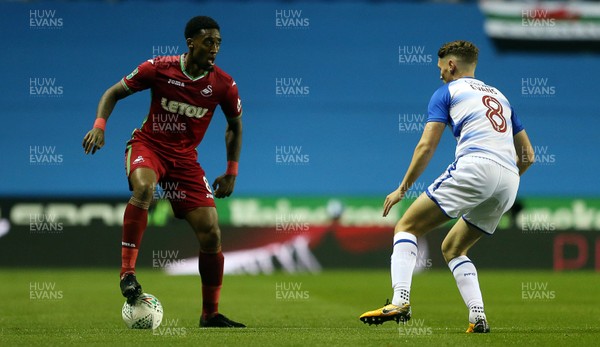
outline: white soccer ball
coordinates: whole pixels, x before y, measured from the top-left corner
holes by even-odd
[[[131,329],[155,329],[160,326],[163,316],[163,309],[159,300],[154,296],[144,292],[136,301],[134,305],[130,305],[126,301],[122,309],[122,317],[127,327]]]

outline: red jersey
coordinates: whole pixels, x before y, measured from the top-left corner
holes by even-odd
[[[201,142],[213,116],[215,108],[219,105],[227,118],[236,118],[241,116],[242,109],[237,86],[233,78],[215,65],[213,70],[197,78],[193,78],[186,73],[184,65],[185,54],[178,56],[161,56],[147,61],[138,66],[133,72],[122,79],[121,83],[128,91],[135,92],[151,88],[151,103],[149,112],[140,129],[134,129],[130,143],[141,141],[146,145],[176,159],[190,159],[197,160],[196,148]]]

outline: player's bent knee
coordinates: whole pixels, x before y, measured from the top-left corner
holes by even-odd
[[[215,210],[210,208],[198,208],[188,213],[185,218],[189,223],[196,235],[200,243],[202,249],[212,248],[214,245],[219,246],[221,237],[218,222],[218,217]]]
[[[200,235],[204,235],[206,237],[212,238],[216,238],[220,239],[220,229],[218,225],[217,221],[210,220],[210,219],[204,219],[194,222],[193,228],[196,234],[200,236]]]
[[[216,225],[212,225],[202,224],[194,227],[194,229],[197,234],[201,234],[210,235],[220,236],[220,230],[218,226]]]
[[[221,242],[220,231],[218,228],[212,228],[208,229],[204,229],[196,230],[196,235],[198,239],[200,246],[201,250],[207,252],[211,252],[219,250],[221,246]]]
[[[154,192],[155,184],[152,182],[143,181],[140,181],[133,183],[133,194],[139,199],[146,201],[152,200]]]

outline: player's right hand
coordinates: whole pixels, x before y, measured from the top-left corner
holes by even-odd
[[[401,201],[404,196],[405,192],[400,188],[398,188],[387,196],[384,202],[384,205],[383,216],[386,217],[393,206],[400,201]]]
[[[98,128],[94,128],[88,132],[85,136],[83,140],[83,146],[85,154],[89,154],[91,152],[93,154],[104,146],[105,141],[104,140],[104,131]]]

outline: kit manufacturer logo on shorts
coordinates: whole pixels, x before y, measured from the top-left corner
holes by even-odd
[[[213,89],[212,91],[212,85],[209,85],[201,91],[201,95],[205,97],[208,97],[212,96]]]

